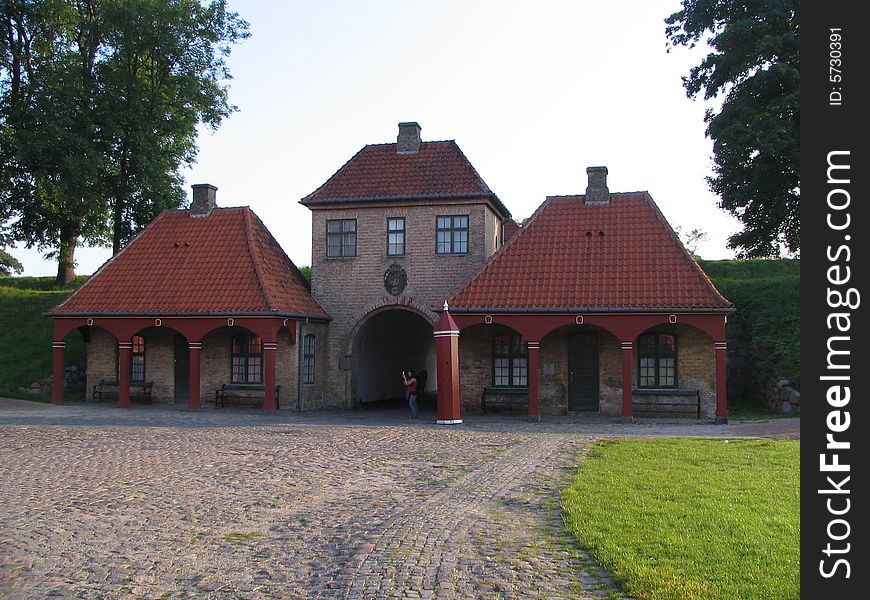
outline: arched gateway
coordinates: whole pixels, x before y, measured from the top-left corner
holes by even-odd
[[[435,374],[435,353],[432,324],[416,311],[405,308],[392,308],[378,311],[369,315],[356,326],[352,346],[353,366],[352,370],[353,396],[361,406],[374,403],[396,403],[404,401],[404,388],[401,377],[401,371],[411,369],[418,373],[425,371],[430,382]]]

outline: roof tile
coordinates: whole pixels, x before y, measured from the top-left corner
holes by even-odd
[[[117,255],[111,259],[83,286],[52,311],[52,315],[75,314],[145,314],[149,315],[231,313],[294,314],[323,318],[328,316],[311,296],[307,282],[258,217],[247,207],[214,209],[210,215],[193,217],[185,211],[167,211],[162,213]]]
[[[517,234],[470,279],[454,291],[448,304],[455,309],[624,309],[727,308],[732,306],[718,291],[684,248],[647,192],[612,194],[610,204],[586,205],[583,196],[549,197]]]

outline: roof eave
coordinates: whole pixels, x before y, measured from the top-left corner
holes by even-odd
[[[177,317],[181,318],[222,317],[267,317],[301,319],[305,319],[326,322],[331,320],[330,315],[321,315],[310,313],[271,311],[241,311],[237,312],[219,311],[175,312],[78,312],[60,313],[48,311],[41,315],[52,318],[88,318],[105,317],[158,318]]]
[[[722,313],[727,314],[735,312],[735,307],[607,307],[459,307],[449,306],[449,312],[461,314],[472,314],[476,313],[485,314],[562,314],[593,313],[628,313],[632,314],[643,313],[651,314],[698,313]],[[436,312],[443,312],[443,307],[431,306],[432,310]]]

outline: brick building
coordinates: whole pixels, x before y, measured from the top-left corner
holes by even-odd
[[[154,381],[155,399],[201,405],[222,383],[233,382],[262,388],[265,409],[274,409],[274,385],[281,385],[282,408],[347,408],[403,396],[400,372],[409,368],[428,373],[427,391],[437,396],[439,423],[459,423],[463,412],[478,412],[483,398],[511,397],[522,400],[529,416],[587,411],[631,418],[640,401],[665,402],[684,393],[697,393],[702,415],[725,420],[725,318],[732,309],[681,244],[647,192],[610,194],[604,167],[588,168],[589,184],[584,195],[548,198],[521,228],[453,141],[422,142],[418,123],[400,123],[397,143],[366,145],[319,188],[300,201],[312,211],[312,283],[310,288],[257,217],[247,208],[217,209],[213,186],[195,186],[191,210],[164,212],[78,291],[51,313],[55,320],[55,371],[63,365],[63,337],[77,328],[88,342],[88,383],[118,376],[122,389],[138,377]],[[58,383],[53,399],[63,398]]]

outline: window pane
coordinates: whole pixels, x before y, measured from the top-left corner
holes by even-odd
[[[449,217],[437,217],[437,229],[450,229],[451,220]]]
[[[526,386],[527,384],[528,367],[527,363],[527,359],[523,358],[513,359],[513,370],[512,385],[517,386]]]
[[[509,360],[505,358],[497,358],[494,362],[494,386],[509,386]]]
[[[336,233],[341,232],[342,228],[342,221],[331,220],[327,222],[327,232],[332,233]]]
[[[454,227],[459,228],[467,228],[468,224],[468,218],[465,216],[454,217]]]
[[[342,222],[342,230],[345,232],[356,232],[356,220],[346,220]]]

